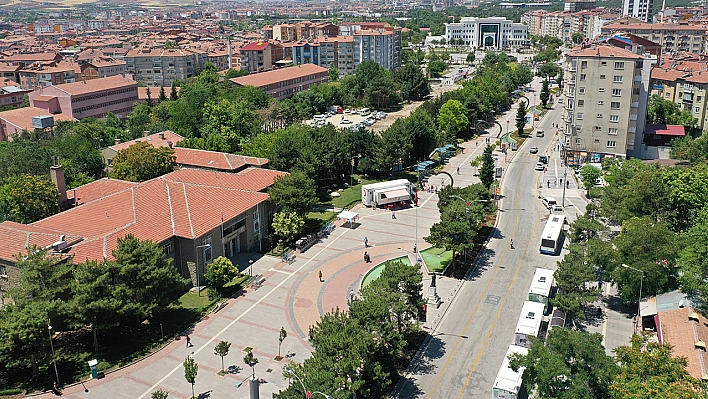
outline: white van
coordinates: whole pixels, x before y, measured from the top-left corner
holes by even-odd
[[[370,114],[371,112],[369,108],[363,108],[359,111],[359,115],[366,116]]]
[[[557,205],[557,200],[551,197],[544,197],[542,200],[542,201],[543,206],[550,210],[553,206]]]

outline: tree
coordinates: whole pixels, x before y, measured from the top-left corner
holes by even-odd
[[[474,247],[473,240],[477,234],[484,215],[483,208],[480,202],[470,202],[467,207],[462,201],[458,200],[447,203],[441,210],[440,221],[432,225],[430,229],[430,235],[423,239],[434,245],[453,251],[453,259],[455,259],[455,254],[461,253]],[[449,187],[445,187],[442,191],[449,190]]]
[[[252,349],[249,347],[245,349],[245,350],[247,354],[245,355],[243,359],[244,363],[251,367],[252,369],[252,376],[255,376],[255,367],[259,362],[259,361],[253,354]]]
[[[151,393],[151,399],[167,399],[169,395],[169,392],[161,389],[159,389]]]
[[[399,164],[407,159],[412,148],[411,136],[409,131],[405,127],[405,120],[397,123],[395,123],[385,130],[380,133],[380,138],[375,141],[376,145],[374,149],[375,157],[375,161],[381,171],[389,172],[393,170],[394,166]]]
[[[469,125],[469,121],[466,115],[465,109],[461,102],[456,100],[448,100],[440,109],[438,117],[438,123],[441,129],[447,132],[446,143],[452,143],[455,139],[457,135]]]
[[[194,392],[194,384],[195,384],[198,371],[198,366],[194,359],[190,356],[188,356],[183,363],[183,366],[185,378],[191,385],[192,391],[192,399],[195,399]]]
[[[483,164],[483,155],[479,155],[471,160],[470,163],[470,167],[471,165],[474,169],[473,175],[475,176],[479,175],[478,170],[479,166]]]
[[[305,219],[293,211],[283,210],[276,213],[273,217],[273,221],[272,226],[275,233],[287,243],[292,243],[301,233],[305,225]]]
[[[579,32],[576,32],[572,34],[571,38],[574,44],[579,44],[583,41],[584,37],[584,35],[583,34]]]
[[[20,305],[9,304],[3,308],[0,322],[0,360],[7,367],[15,367],[29,363],[36,377],[40,374],[38,365],[49,361],[46,349],[49,344],[48,336],[49,302],[42,300],[34,300]]]
[[[544,80],[543,83],[541,92],[539,96],[540,99],[542,103],[542,107],[546,108],[547,105],[550,98],[550,91],[549,84],[548,80]]]
[[[679,275],[679,281],[683,292],[694,294],[698,294],[703,298],[708,297],[708,208],[704,208],[698,215],[698,222],[684,233],[685,240],[678,259],[678,264],[681,271]]]
[[[551,299],[551,303],[556,307],[567,313],[571,317],[577,317],[585,320],[584,307],[598,299],[601,293],[597,283],[597,274],[589,252],[590,249],[588,243],[582,244],[572,244],[568,246],[569,253],[558,264],[558,268],[554,273],[554,277],[558,290],[555,298]]]
[[[285,339],[287,336],[287,331],[282,326],[279,335],[278,358],[279,357],[280,359],[281,347],[282,343]]]
[[[164,85],[161,85],[158,100],[158,102],[161,103],[167,100],[166,91],[165,93]]]
[[[423,99],[430,94],[431,90],[428,80],[420,68],[420,67],[414,64],[407,64],[393,73],[393,77],[401,89],[401,94],[404,100],[418,101]]]
[[[231,101],[227,99],[222,99],[218,101],[207,102],[204,106],[203,113],[203,123],[201,127],[202,135],[215,134],[225,137],[230,146],[232,152],[238,151],[242,148],[243,143],[258,133],[263,122],[261,117],[252,110],[252,105],[243,100]]]
[[[513,354],[510,358],[510,367],[514,370],[525,367],[522,378],[529,390],[537,393],[540,398],[572,399],[577,398],[599,399],[608,397],[609,387],[616,372],[617,367],[612,358],[606,354],[602,344],[603,335],[596,333],[592,334],[560,328],[550,329],[545,343],[539,339],[533,339],[527,355]]]
[[[221,341],[215,346],[214,350],[214,354],[221,357],[221,370],[223,373],[224,369],[224,357],[228,355],[231,344],[227,341]]]
[[[365,99],[367,103],[378,108],[387,108],[400,102],[399,86],[390,74],[388,73],[376,78],[368,83],[365,92]]]
[[[220,294],[223,293],[224,286],[233,280],[239,273],[238,268],[232,264],[232,262],[227,258],[220,256],[214,260],[210,265],[209,263],[205,277],[211,287],[215,288]]]
[[[474,52],[471,52],[467,54],[466,58],[466,62],[470,65],[472,65],[474,62],[476,57]]]
[[[167,258],[159,244],[147,240],[143,241],[135,238],[131,233],[124,237],[117,240],[117,248],[112,251],[112,255],[120,266],[120,270],[115,278],[115,285],[123,285],[122,295],[130,305],[125,312],[135,316],[137,321],[141,321],[146,318],[152,316],[154,312],[164,308],[179,297],[189,282],[186,278],[181,277],[177,270],[172,264],[172,258]]]
[[[110,173],[111,178],[137,182],[149,180],[163,175],[172,171],[175,160],[174,151],[170,148],[166,147],[154,148],[147,140],[134,144],[118,153],[113,159],[113,168]]]
[[[439,60],[435,60],[428,63],[427,70],[431,78],[437,78],[441,76],[441,74],[447,70],[447,64],[443,61]]]
[[[234,78],[245,76],[249,75],[251,73],[247,70],[243,69],[229,69],[224,75],[224,79],[227,80]]]
[[[171,86],[170,99],[171,101],[175,101],[178,99],[178,95],[176,87],[174,81]]]
[[[335,82],[339,80],[339,70],[334,63],[330,63],[329,67],[328,68],[328,81],[331,82]]]
[[[685,357],[672,357],[672,346],[650,340],[650,336],[644,333],[640,335],[633,335],[630,344],[626,346],[621,346],[613,350],[616,355],[616,360],[619,365],[619,371],[609,389],[610,398],[615,399],[635,398],[642,399],[700,398],[706,397],[702,382],[692,376],[686,371],[687,361]]]
[[[0,189],[0,202],[6,204],[14,221],[20,223],[28,224],[43,219],[59,212],[59,195],[56,186],[45,177],[24,174],[8,177]]]
[[[602,176],[602,171],[596,167],[588,163],[582,166],[580,171],[580,175],[582,178],[585,189],[588,190],[594,186],[599,178]]]
[[[493,147],[488,144],[483,153],[482,158],[482,167],[479,174],[480,176],[480,180],[484,186],[488,189],[490,188],[495,179],[494,176],[495,171],[494,170],[495,165],[494,160],[492,156]]]
[[[146,99],[145,103],[148,107],[152,107],[154,104],[154,103],[151,97],[151,92],[149,87],[147,87],[146,90]]]
[[[307,214],[318,201],[314,181],[302,171],[294,171],[290,174],[276,178],[275,182],[268,190],[271,200],[281,209],[294,212],[301,217]]]
[[[527,105],[525,101],[520,101],[519,106],[517,110],[516,121],[515,125],[517,129],[517,134],[520,138],[524,136],[524,128],[526,124],[526,114],[528,110]]]

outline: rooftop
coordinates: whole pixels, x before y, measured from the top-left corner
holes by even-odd
[[[137,89],[137,82],[131,79],[118,75],[109,77],[95,79],[84,81],[61,84],[53,86],[57,89],[65,92],[70,95],[79,95],[91,93],[104,90],[116,89],[122,87],[135,86]]]
[[[318,73],[326,73],[328,69],[312,64],[302,64],[302,65],[273,70],[230,79],[231,82],[243,86],[251,85],[252,86],[259,87],[273,83],[307,76]]]

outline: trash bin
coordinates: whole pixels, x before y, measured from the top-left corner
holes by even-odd
[[[98,378],[98,370],[97,366],[98,362],[96,359],[93,359],[87,362],[90,367],[91,371],[91,377],[94,378]]]

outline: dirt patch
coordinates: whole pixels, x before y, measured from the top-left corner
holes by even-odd
[[[372,131],[379,132],[384,130],[391,126],[397,119],[409,116],[417,108],[427,100],[408,103],[404,105],[399,111],[388,112],[388,117],[379,121],[372,126]],[[459,85],[438,85],[432,85],[432,90],[431,97],[435,97],[445,92],[455,90],[463,87]]]

